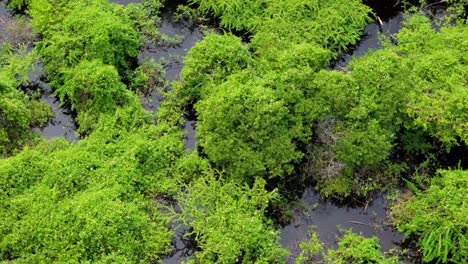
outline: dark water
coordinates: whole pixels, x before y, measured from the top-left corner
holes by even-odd
[[[381,38],[384,37],[390,38],[391,42],[395,40],[394,34],[398,32],[401,29],[404,16],[402,11],[400,11],[395,13],[394,17],[390,17],[385,20],[381,19],[374,22],[366,26],[360,39],[358,43],[354,46],[349,48],[349,50],[345,53],[340,55],[331,65],[332,69],[341,69],[347,66],[349,62],[353,59],[364,55],[371,50],[382,48]]]
[[[336,247],[336,237],[339,233],[340,228],[345,229],[352,228],[353,232],[360,233],[366,237],[370,237],[374,236],[378,237],[383,251],[387,251],[393,248],[398,247],[404,237],[402,234],[394,230],[387,225],[386,220],[387,210],[389,206],[388,202],[382,194],[367,204],[362,204],[356,207],[343,206],[339,206],[329,201],[325,201],[321,200],[319,194],[309,188],[304,194],[302,198],[299,202],[299,206],[293,210],[293,219],[290,224],[281,229],[281,244],[291,252],[291,256],[288,259],[288,263],[292,263],[299,252],[298,244],[307,238],[309,228],[313,226],[325,248]]]
[[[173,21],[173,15],[177,6],[176,0],[166,5],[162,13],[161,23],[159,27],[160,32],[172,38],[180,38],[181,40],[176,44],[165,46],[154,47],[142,52],[140,56],[153,58],[157,61],[165,61],[164,66],[166,73],[165,80],[172,81],[176,81],[180,79],[180,75],[183,65],[182,61],[184,57],[194,44],[203,38],[203,31],[198,27],[187,21]],[[196,142],[195,131],[195,121],[188,116],[184,127],[185,137],[185,147],[190,150],[194,150]],[[145,108],[154,112],[157,108],[161,99],[157,91],[151,94],[150,104],[145,105]]]
[[[157,61],[165,60],[164,67],[166,71],[166,80],[171,81],[180,80],[180,75],[183,65],[183,58],[196,42],[203,38],[203,31],[198,27],[187,21],[173,21],[173,15],[180,1],[167,1],[164,9],[161,15],[161,24],[158,25],[160,32],[174,38],[181,38],[181,41],[174,45],[162,46],[156,46],[142,52],[140,56],[153,58]],[[193,240],[185,236],[187,233],[187,228],[184,226],[179,226],[175,231],[175,236],[173,242],[173,251],[171,255],[163,259],[163,263],[172,264],[182,263],[188,257],[195,253],[194,249]],[[187,114],[185,124],[183,129],[185,134],[184,139],[185,148],[189,150],[194,150],[197,141],[195,136],[196,132],[196,122],[191,115]],[[161,98],[157,91],[151,93],[150,100],[151,104],[144,105],[145,109],[155,112],[160,102]]]
[[[71,142],[78,140],[76,133],[75,134],[77,128],[73,118],[70,111],[69,107],[60,106],[60,102],[58,98],[53,95],[51,89],[46,83],[40,82],[39,86],[41,89],[41,99],[47,102],[51,107],[55,116],[49,120],[45,127],[41,128],[36,128],[33,130],[48,139],[56,137],[62,137],[66,139]]]
[[[165,79],[170,82],[180,80],[180,73],[183,66],[182,62],[183,58],[195,43],[203,38],[203,33],[202,29],[189,21],[174,21],[173,15],[178,5],[185,1],[166,1],[165,5],[161,13],[161,22],[157,26],[161,33],[173,38],[180,39],[176,43],[161,45],[155,44],[140,52],[140,60],[147,58],[152,58],[156,61],[162,63],[166,72]],[[187,115],[187,121],[184,126],[185,138],[185,147],[190,150],[194,150],[196,142],[195,131],[195,121]],[[152,91],[149,96],[141,98],[142,104],[145,109],[152,112],[156,112],[160,105],[162,98],[159,91]],[[112,0],[111,2],[126,5],[130,3],[138,3],[138,0]],[[165,88],[170,89],[170,86]]]

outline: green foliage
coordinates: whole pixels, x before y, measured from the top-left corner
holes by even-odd
[[[44,40],[38,44],[38,51],[43,57],[45,68],[51,79],[53,87],[58,87],[65,81],[61,74],[70,68],[74,67],[83,60],[92,60],[99,59],[106,64],[115,66],[121,76],[126,76],[125,74],[129,67],[129,61],[137,57],[137,49],[139,45],[137,34],[132,23],[126,15],[118,14],[112,9],[113,5],[101,3],[97,0],[91,4],[83,6],[77,4],[62,21],[58,21],[56,27],[46,26],[49,31],[45,31]],[[33,19],[33,25],[38,21],[37,17],[54,16],[54,12],[47,10],[41,10],[33,11],[36,5],[33,5],[31,12]],[[81,0],[79,4],[85,4]],[[60,12],[64,10],[54,10]],[[50,31],[52,27],[54,30]]]
[[[299,246],[300,250],[301,250],[299,255],[295,260],[295,264],[310,263],[314,262],[313,261],[315,256],[319,254],[323,251],[323,246],[320,242],[318,236],[318,234],[311,228],[308,235],[309,236],[308,240],[299,242]]]
[[[209,94],[209,91],[202,91],[207,88],[212,84],[219,84],[226,80],[229,75],[236,73],[248,68],[253,62],[252,58],[246,46],[241,44],[241,40],[237,37],[230,34],[220,35],[212,33],[207,35],[193,46],[188,53],[184,61],[185,65],[181,73],[181,77],[186,87],[186,92],[191,99],[195,100],[202,96]]]
[[[341,174],[335,177],[331,178],[319,178],[315,189],[321,192],[319,193],[324,197],[331,197],[339,199],[350,196],[356,191],[355,188],[357,185],[357,180],[350,176],[340,171]]]
[[[281,263],[286,254],[278,242],[278,234],[264,215],[269,202],[277,198],[277,192],[269,192],[264,189],[266,182],[258,177],[251,188],[243,184],[238,184],[231,181],[216,178],[211,171],[206,171],[203,176],[195,180],[187,186],[187,192],[178,196],[179,204],[181,211],[179,218],[187,226],[193,227],[192,233],[201,251],[196,252],[194,257],[195,263]]]
[[[453,15],[466,18],[468,14],[467,11],[468,5],[468,1],[466,0],[445,0],[449,5],[448,9],[449,13],[453,14]]]
[[[468,118],[467,113],[468,98],[466,76],[467,69],[465,64],[466,56],[466,24],[446,25],[438,33],[432,29],[429,21],[424,15],[416,14],[407,18],[403,28],[397,36],[399,43],[398,47],[387,44],[383,50],[370,52],[364,56],[352,61],[344,72],[330,71],[322,71],[315,75],[310,92],[316,103],[314,112],[318,119],[318,125],[314,135],[318,142],[311,152],[324,158],[328,162],[312,157],[311,167],[319,181],[319,188],[329,195],[334,189],[341,193],[365,193],[376,188],[381,188],[402,172],[404,165],[395,171],[389,163],[388,158],[397,141],[405,145],[397,146],[400,151],[407,151],[407,155],[429,155],[433,152],[448,149],[453,145],[466,144]],[[433,145],[432,137],[440,141],[443,145]],[[346,187],[345,182],[356,185]],[[380,170],[374,170],[378,167],[389,168]],[[337,176],[341,178],[334,180],[330,179]]]
[[[77,120],[80,127],[80,132],[85,133],[91,131],[96,124],[100,114],[112,114],[119,108],[130,102],[133,98],[131,92],[126,89],[125,85],[120,82],[120,78],[116,69],[112,66],[103,64],[101,60],[85,61],[80,62],[77,66],[64,72],[65,83],[55,91],[63,103],[67,98],[71,103],[71,109],[78,112]]]
[[[121,9],[122,15],[127,16],[133,21],[134,27],[137,31],[142,44],[147,45],[158,43],[161,39],[166,38],[159,31],[159,29],[154,24],[160,21],[159,15],[159,11],[163,4],[158,0],[144,0],[139,3],[131,3]],[[117,9],[117,13],[119,13],[119,9]]]
[[[238,30],[246,29],[250,30],[256,27],[256,19],[260,19],[262,17],[265,6],[268,1],[262,0],[261,1],[255,0],[238,0],[234,1],[218,0],[191,0],[191,2],[197,4],[199,9],[205,12],[210,12],[214,15],[221,18],[220,24],[228,28],[232,28]]]
[[[432,1],[420,0],[421,7],[428,7],[434,5],[439,5],[443,6],[444,9],[446,9],[447,13],[444,18],[448,20],[452,19],[463,18],[467,18],[468,12],[467,14],[468,2],[467,0],[450,0]]]
[[[63,139],[56,139],[46,143],[44,142],[38,144],[32,149],[26,149],[19,153],[14,157],[7,159],[8,160],[3,159],[0,168],[1,185],[0,196],[0,203],[3,207],[7,201],[6,197],[13,197],[22,193],[34,185],[41,180],[50,165],[50,161],[47,157],[47,155],[56,150],[66,148],[69,144]]]
[[[200,144],[210,160],[225,171],[228,177],[250,181],[255,176],[259,175],[273,177],[279,177],[292,172],[293,167],[290,163],[298,160],[302,155],[297,151],[293,140],[297,135],[297,131],[289,115],[289,111],[283,100],[276,95],[274,90],[262,85],[261,81],[250,75],[233,75],[225,82],[214,89],[207,98],[198,102],[195,106],[198,114],[197,135]]]
[[[166,72],[162,64],[157,62],[152,58],[144,58],[140,63],[140,64],[131,74],[129,87],[133,90],[136,90],[146,95],[156,91],[161,90],[167,85],[167,81],[164,78]]]
[[[161,226],[161,213],[154,212],[154,222],[150,221],[147,215],[138,206],[144,207],[144,204],[121,201],[121,191],[118,186],[97,186],[66,199],[56,200],[61,191],[40,186],[23,195],[16,197],[11,201],[8,216],[2,211],[2,231],[9,230],[8,235],[3,235],[0,252],[4,255],[8,254],[10,258],[18,258],[19,262],[37,263],[54,261],[59,262],[78,263],[84,261],[98,261],[105,257],[115,255],[124,257],[127,263],[133,263],[143,259],[149,255],[165,250],[168,242],[168,230]]]
[[[392,48],[368,53],[366,56],[352,61],[345,72],[331,71],[319,71],[312,82],[311,93],[315,102],[313,111],[318,122],[315,132],[315,137],[318,144],[314,145],[310,154],[317,157],[309,157],[310,163],[310,171],[318,181],[318,188],[324,196],[344,197],[356,193],[366,195],[369,191],[381,188],[390,183],[389,176],[394,173],[387,173],[382,169],[386,167],[385,163],[405,117],[404,107],[407,101],[404,93],[410,89],[405,82],[405,76],[401,73],[407,71],[401,59]],[[376,167],[382,168],[380,172]]]
[[[106,122],[100,121],[100,125],[96,131],[76,145],[70,145],[63,140],[45,142],[32,149],[28,149],[13,157],[0,161],[0,254],[2,259],[12,259],[21,262],[37,263],[55,261],[62,262],[107,261],[113,257],[124,260],[128,263],[155,260],[168,251],[172,233],[167,228],[169,218],[156,210],[155,204],[147,199],[158,195],[170,195],[179,190],[176,174],[178,160],[184,153],[181,133],[166,133],[156,126],[131,124],[132,128],[127,130],[122,125],[122,116],[117,114]]]
[[[9,0],[7,6],[12,9],[20,11],[25,11],[29,5],[31,1],[32,0]]]
[[[459,140],[468,143],[468,125],[468,103],[467,76],[468,68],[466,64],[468,48],[466,44],[468,33],[468,27],[466,23],[441,28],[440,32],[436,32],[431,28],[429,20],[422,15],[415,15],[408,20],[398,36],[400,44],[397,50],[408,54],[407,62],[412,71],[407,78],[414,88],[410,90],[407,108],[408,115],[412,118],[415,126],[420,127],[444,143],[449,147],[458,144]]]
[[[27,51],[27,47],[24,45],[19,46],[18,48],[14,48],[11,44],[7,43],[2,43],[0,46],[0,68],[3,75],[2,82],[6,84],[7,83],[17,89],[20,85],[29,83],[29,73],[33,71],[35,66],[34,64],[37,63],[37,56],[35,53]]]
[[[314,99],[307,96],[316,94],[310,83],[314,78],[315,72],[324,67],[337,53],[356,41],[362,28],[367,22],[370,9],[358,1],[329,0],[321,2],[304,0],[284,1],[207,1],[201,0],[192,2],[198,5],[199,10],[210,12],[221,18],[221,24],[229,28],[248,31],[253,34],[251,43],[254,53],[253,60],[246,47],[241,45],[239,39],[229,35],[209,35],[189,52],[182,73],[182,78],[185,88],[184,95],[196,101],[195,106],[199,119],[197,136],[205,154],[217,167],[225,170],[227,176],[250,181],[253,176],[282,177],[292,172],[293,164],[303,156],[296,149],[296,143],[308,141],[312,122],[318,117],[313,111]]]
[[[52,115],[50,107],[43,102],[40,102],[26,95],[17,89],[20,85],[29,83],[29,73],[33,70],[33,66],[36,61],[35,54],[26,52],[26,47],[22,46],[16,50],[6,43],[0,47],[0,156],[9,155],[26,143],[34,139],[34,135],[29,129],[34,126],[40,126],[46,123],[49,117]]]
[[[246,30],[254,34],[252,38],[252,45],[261,56],[267,56],[273,59],[276,52],[280,52],[298,44],[315,43],[321,47],[335,52],[344,49],[350,44],[354,44],[359,37],[362,29],[368,21],[368,14],[371,10],[359,1],[326,0],[328,1],[306,0],[280,1],[266,0],[258,1],[248,0],[236,1],[214,0],[193,0],[192,2],[198,4],[200,10],[211,12],[216,16],[221,18],[221,25],[231,29]]]
[[[63,102],[66,96],[70,100],[72,109],[81,112],[88,110],[99,112],[106,112],[111,109],[115,109],[118,105],[124,104],[126,100],[126,88],[120,81],[119,75],[114,67],[106,64],[99,60],[81,61],[79,65],[65,72],[66,83],[55,91]]]
[[[397,257],[392,257],[388,258],[381,252],[379,243],[377,237],[370,238],[366,238],[360,235],[353,233],[351,229],[344,231],[343,236],[339,238],[337,249],[331,249],[327,251],[325,258],[327,263],[341,264],[350,263],[362,263],[395,264],[400,263]]]
[[[77,112],[77,121],[79,125],[79,132],[83,135],[89,134],[99,124],[98,120],[114,119],[113,114],[117,115],[122,125],[128,127],[125,123],[132,123],[129,119],[125,120],[121,118],[128,118],[129,110],[135,110],[135,120],[141,120],[145,115],[139,106],[138,98],[128,91],[122,82],[128,83],[130,88],[139,89],[147,92],[161,81],[162,67],[155,68],[155,61],[146,61],[132,72],[132,63],[136,63],[137,51],[143,41],[160,34],[154,26],[161,3],[157,1],[146,1],[126,7],[99,0],[70,1],[34,0],[31,5],[30,11],[35,29],[43,34],[43,40],[35,46],[43,58],[50,83],[60,97],[62,104],[70,102],[72,110]]]
[[[272,46],[268,46],[268,49],[258,50],[256,52],[257,58],[255,66],[259,71],[264,72],[274,71],[280,73],[296,68],[303,72],[317,71],[325,67],[330,61],[332,57],[332,52],[313,43],[301,43],[299,44],[290,44],[281,49],[274,50]],[[278,43],[279,40],[270,40],[274,43]]]
[[[466,219],[468,212],[467,200],[468,180],[468,172],[461,170],[455,170],[453,171],[440,171],[440,176],[433,179],[429,188],[424,192],[417,193],[412,199],[400,203],[393,207],[392,212],[395,224],[399,231],[405,232],[406,235],[415,234],[420,238],[419,243],[422,248],[423,257],[423,261],[428,262],[435,260],[445,263],[466,263],[468,254],[468,242],[467,235],[468,225]]]
[[[337,237],[338,241],[338,248],[334,249],[330,248],[326,251],[323,250],[323,246],[319,240],[316,232],[311,228],[309,232],[309,238],[299,244],[301,251],[299,255],[295,260],[295,264],[308,263],[319,263],[340,264],[351,263],[356,264],[360,263],[395,264],[401,263],[397,256],[387,257],[386,254],[381,251],[378,239],[375,237],[369,238],[353,233],[351,229],[345,230],[341,230],[342,234]]]
[[[337,122],[332,133],[340,136],[335,147],[339,160],[351,167],[378,163],[386,158],[391,147],[395,132],[399,129],[403,115],[401,110],[405,103],[405,94],[406,87],[403,81],[403,76],[399,73],[405,70],[401,65],[399,57],[390,49],[374,52],[352,62],[348,67],[349,73],[323,71],[318,74],[314,82],[319,91],[317,96],[320,101],[319,106],[323,106],[317,110],[323,118],[337,118]]]
[[[295,49],[294,45],[307,44],[314,44],[317,46],[333,52],[336,57],[338,51],[346,49],[348,45],[356,43],[360,36],[363,28],[369,21],[369,15],[370,9],[359,1],[327,0],[328,1],[306,0],[296,0],[292,1],[268,1],[267,7],[263,13],[263,19],[258,18],[258,25],[252,38],[252,45],[257,52],[262,56],[274,57],[276,53],[292,48]]]
[[[31,0],[29,11],[28,11],[32,18],[32,23],[33,27],[37,32],[42,34],[45,38],[49,38],[60,25],[67,16],[76,8],[82,8],[88,5],[93,5],[103,7],[108,6],[108,1],[104,0],[82,0],[78,1],[68,0]]]
[[[287,254],[278,243],[278,233],[265,215],[269,203],[279,198],[276,191],[267,192],[265,178],[285,179],[303,155],[296,146],[307,142],[314,130],[315,175],[324,196],[363,194],[390,184],[406,168],[404,164],[390,163],[388,157],[396,142],[403,142],[405,154],[430,155],[439,149],[425,138],[435,137],[447,147],[468,142],[468,117],[466,23],[442,27],[439,33],[433,30],[428,19],[421,15],[410,16],[398,36],[399,45],[374,52],[352,62],[344,72],[321,71],[337,54],[356,42],[369,18],[370,9],[357,0],[322,0],[261,1],[192,0],[193,5],[220,18],[221,24],[229,29],[244,30],[252,36],[249,46],[231,34],[208,34],[187,54],[181,82],[174,82],[155,116],[143,110],[137,98],[128,88],[147,92],[162,83],[163,68],[153,60],[145,62],[135,69],[139,47],[166,39],[153,24],[159,20],[160,0],[146,0],[126,7],[101,0],[64,1],[54,0],[11,0],[10,6],[24,11],[28,3],[33,27],[43,37],[36,50],[43,57],[49,80],[63,103],[68,102],[77,114],[80,132],[89,136],[72,145],[63,140],[45,141],[0,161],[0,255],[2,260],[23,263],[67,262],[120,263],[154,262],[168,252],[172,233],[168,229],[169,218],[160,211],[154,197],[177,196],[181,210],[177,217],[190,229],[200,249],[190,261],[197,263],[281,263]],[[425,261],[466,262],[467,249],[466,230],[466,172],[443,172],[426,192],[420,191],[412,200],[394,208],[398,228],[408,233],[419,235]],[[28,83],[28,75],[36,61],[33,54],[3,45],[0,56],[0,155],[9,155],[32,140],[30,126],[45,124],[49,113],[47,107],[17,91],[18,86]],[[365,238],[347,231],[335,248],[322,255],[328,263],[397,263],[396,258],[385,258],[375,238]],[[202,152],[186,154],[182,140],[183,108],[192,102],[198,114],[197,134]],[[310,261],[323,250],[316,233],[311,232],[310,240],[300,244],[301,254],[296,262]],[[427,184],[426,179],[415,176],[419,189]],[[220,176],[210,170],[211,166],[223,171]],[[181,192],[181,184],[187,184],[185,191]]]

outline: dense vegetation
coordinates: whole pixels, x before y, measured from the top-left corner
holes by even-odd
[[[161,45],[169,39],[155,28],[162,3],[158,0],[147,0],[124,6],[101,0],[12,0],[7,5],[26,15],[17,24],[32,28],[37,35],[33,44],[19,37],[1,42],[0,54],[0,259],[6,263],[154,263],[170,253],[176,224],[183,224],[188,230],[187,234],[196,244],[196,252],[187,259],[187,263],[283,263],[289,252],[280,246],[275,214],[283,211],[294,190],[287,189],[292,178],[315,187],[323,196],[344,200],[352,196],[370,197],[373,192],[393,189],[404,182],[414,192],[394,207],[391,217],[399,230],[413,236],[421,249],[423,261],[466,263],[468,254],[466,189],[468,181],[466,170],[444,164],[443,156],[468,145],[468,26],[464,16],[465,1],[446,1],[456,19],[443,22],[439,31],[432,28],[430,19],[422,12],[407,12],[403,28],[393,38],[399,41],[397,45],[383,38],[384,48],[355,59],[342,71],[326,69],[331,62],[359,40],[363,28],[373,17],[371,9],[359,0],[246,0],[242,1],[194,0],[184,8],[199,16],[217,18],[225,33],[208,32],[187,54],[179,81],[173,82],[156,114],[144,110],[139,99],[140,93],[147,93],[165,82],[160,80],[161,67],[153,60],[139,60],[139,50],[150,44]],[[366,238],[347,229],[338,239],[337,248],[324,249],[315,232],[310,231],[310,239],[301,243],[296,263],[399,263],[398,257],[382,254],[377,238]],[[44,64],[45,78],[63,105],[68,105],[74,113],[80,140],[73,143],[60,139],[44,140],[30,130],[44,125],[52,115],[49,107],[33,92],[25,90],[38,60]],[[197,119],[197,151],[185,151],[182,130],[184,112],[192,107]],[[237,36],[240,31],[248,43]]]
[[[466,191],[468,187],[468,171],[455,170],[453,171],[441,171],[439,176],[433,179],[430,186],[424,193],[417,189],[415,190],[416,194],[412,199],[393,208],[393,215],[395,218],[395,223],[399,230],[406,232],[408,234],[415,234],[419,236],[423,252],[423,260],[428,262],[438,259],[444,262],[463,263],[467,261],[468,251],[468,240],[466,236],[466,230],[468,226],[466,219],[467,205],[466,201],[467,197]]]
[[[11,44],[7,42],[0,44],[0,137],[0,156],[12,155],[20,146],[30,144],[37,139],[37,135],[31,132],[30,128],[34,126],[40,126],[47,122],[48,119],[51,115],[51,111],[46,103],[35,100],[33,95],[28,95],[18,89],[20,86],[29,84],[28,74],[34,66],[37,58],[34,54],[27,52],[26,46],[15,47]]]

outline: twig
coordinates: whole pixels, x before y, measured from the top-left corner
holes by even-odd
[[[379,25],[380,32],[383,32],[383,22],[379,16],[376,16],[378,23],[378,27]]]
[[[369,226],[369,224],[361,222],[355,221],[347,221],[350,223],[356,224]]]
[[[397,37],[393,36],[395,35],[389,34],[389,36],[393,42],[394,44],[398,44],[398,40]]]
[[[379,23],[382,28],[383,26],[383,22],[379,16],[376,16]]]
[[[444,3],[446,1],[438,1],[440,2],[436,2],[429,4],[425,5],[421,5],[420,10],[424,9],[422,8],[427,8],[431,6]]]

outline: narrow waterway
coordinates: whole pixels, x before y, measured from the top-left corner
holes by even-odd
[[[148,47],[140,52],[139,59],[152,58],[157,62],[161,62],[166,72],[164,78],[169,82],[169,86],[165,88],[170,90],[170,82],[180,80],[180,75],[183,65],[182,61],[184,57],[197,41],[200,41],[203,37],[203,30],[195,24],[188,21],[174,21],[174,14],[181,1],[167,1],[161,13],[161,21],[156,25],[161,33],[171,38],[178,39],[176,43],[165,45],[159,45],[156,43]],[[179,227],[176,229],[172,245],[173,249],[172,253],[163,259],[163,263],[172,264],[177,264],[182,262],[195,253],[195,246],[192,239],[185,237],[187,230],[185,226],[178,226],[178,222],[172,224]],[[193,115],[187,113],[184,128],[184,140],[185,148],[189,150],[194,150],[196,143],[196,123]],[[145,109],[154,113],[159,108],[162,98],[159,90],[152,91],[148,96],[141,98],[142,105]],[[111,0],[110,2],[126,5],[130,3],[138,3],[138,0]]]
[[[169,83],[169,87],[165,87],[165,89],[170,89],[170,82],[179,80],[181,71],[183,66],[183,58],[195,43],[203,38],[203,30],[195,24],[188,21],[174,21],[174,14],[179,4],[185,1],[166,1],[163,9],[161,13],[161,22],[156,25],[161,33],[171,38],[180,40],[175,43],[165,44],[155,43],[140,52],[139,59],[151,58],[162,64],[166,73],[164,77]],[[196,133],[196,123],[191,115],[187,115],[184,127],[185,139],[184,143],[186,149],[194,150],[196,142],[195,131]],[[145,109],[154,113],[158,110],[162,99],[160,91],[154,90],[147,96],[141,98],[142,104]],[[109,2],[125,5],[132,3],[138,3],[141,1],[135,0],[112,0]]]

